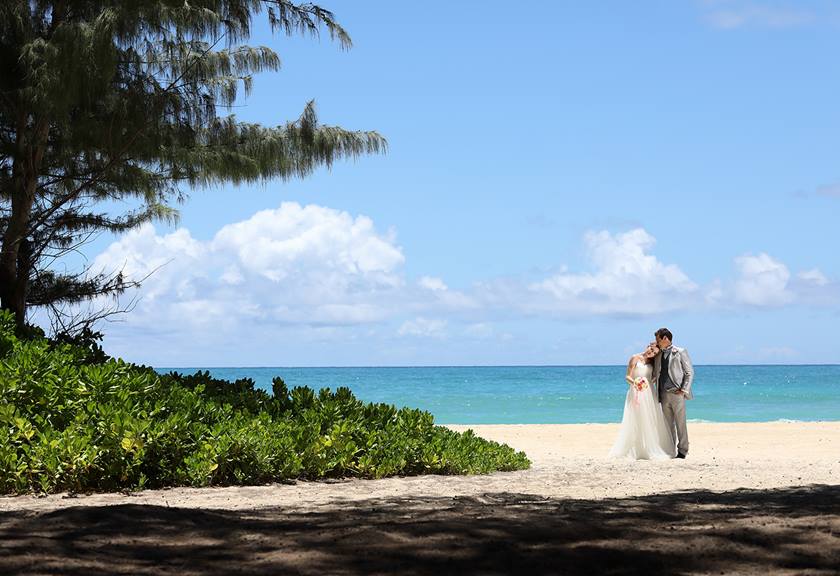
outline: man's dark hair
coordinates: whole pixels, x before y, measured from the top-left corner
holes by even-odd
[[[655,336],[657,339],[666,338],[672,342],[673,340],[673,336],[670,330],[666,328],[660,328],[655,332]]]

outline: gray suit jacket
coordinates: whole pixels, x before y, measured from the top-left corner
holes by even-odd
[[[687,350],[672,345],[669,366],[669,374],[672,382],[678,386],[685,394],[686,399],[693,399],[693,394],[691,390],[694,374],[692,364]],[[658,382],[661,369],[661,363],[662,353],[655,356],[652,376],[654,389],[654,394],[657,399],[659,398]]]

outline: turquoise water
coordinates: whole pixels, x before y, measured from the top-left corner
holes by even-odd
[[[623,366],[570,367],[566,366],[519,367],[461,367],[271,368],[206,368],[214,377],[226,379],[252,378],[258,387],[270,391],[272,377],[281,376],[289,387],[306,386],[314,388],[347,386],[359,399],[425,409],[433,413],[437,423],[491,424],[496,423],[601,423],[620,422],[626,390]],[[840,420],[840,365],[797,366],[740,366],[695,366],[694,399],[687,404],[689,421],[740,422],[791,420]],[[181,373],[192,373],[200,368],[178,368]],[[157,368],[166,373],[170,368]]]

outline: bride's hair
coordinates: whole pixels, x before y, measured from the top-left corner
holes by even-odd
[[[649,358],[645,358],[645,354],[646,354],[648,350],[655,348],[655,346],[651,344],[646,347],[646,348],[640,355],[647,365],[648,364],[652,364],[656,355],[657,354],[655,354]]]

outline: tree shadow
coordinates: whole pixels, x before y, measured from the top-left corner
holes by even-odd
[[[0,515],[0,574],[64,574],[84,576],[107,574],[399,574],[439,576],[443,574],[653,574],[738,573],[840,574],[840,486],[814,486],[769,490],[743,490],[727,492],[687,491],[646,497],[603,500],[548,499],[527,494],[492,493],[474,497],[434,498],[417,497],[383,498],[338,503],[307,512],[285,507],[240,511],[204,510],[128,504],[114,506],[74,507],[48,513],[10,512]]]

